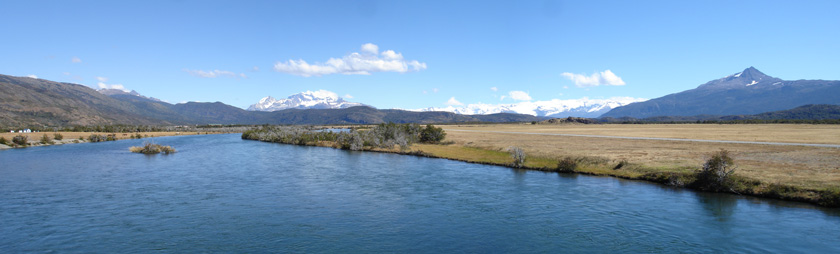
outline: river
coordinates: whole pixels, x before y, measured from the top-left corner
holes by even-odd
[[[612,178],[513,170],[508,168],[393,154],[348,151],[321,147],[307,147],[241,140],[239,134],[157,137],[153,141],[179,149],[177,154],[152,156],[130,153],[127,147],[141,145],[142,139],[17,149],[0,151],[0,250],[5,253],[38,252],[134,253],[147,252],[416,252],[425,253],[458,252],[504,253],[515,252],[756,252],[840,253],[840,209],[828,209],[806,204],[677,189],[649,183]]]

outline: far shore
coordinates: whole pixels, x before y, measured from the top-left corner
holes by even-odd
[[[90,136],[93,135],[100,135],[104,136],[113,135],[116,140],[131,139],[139,134],[143,138],[147,138],[171,136],[192,135],[215,134],[219,134],[222,132],[193,132],[143,132],[121,133],[99,132],[43,132],[17,133],[6,132],[0,133],[0,137],[4,138],[11,143],[12,138],[19,135],[28,136],[28,145],[24,147],[17,147],[20,148],[42,146],[57,145],[81,143],[87,143]],[[52,140],[52,144],[49,143],[45,144],[40,141],[45,134]],[[55,133],[63,136],[61,140],[54,140]],[[6,145],[0,144],[0,149],[8,149],[13,147]]]

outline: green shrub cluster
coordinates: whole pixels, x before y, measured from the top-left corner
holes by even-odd
[[[566,157],[560,160],[559,161],[557,167],[557,171],[562,172],[568,173],[575,172],[578,166],[577,164],[577,160],[571,157]]]
[[[40,143],[43,144],[54,144],[53,140],[46,134],[44,134],[40,140]]]
[[[91,134],[88,138],[88,141],[91,142],[96,142],[113,141],[117,140],[116,135],[116,134],[99,135],[95,134]]]
[[[8,140],[4,137],[0,137],[0,144],[2,145],[4,145],[8,144]]]
[[[63,135],[59,133],[54,133],[54,139],[57,140],[61,140],[63,139]]]
[[[731,190],[733,181],[732,176],[736,168],[733,160],[730,155],[729,151],[721,149],[720,151],[713,153],[710,157],[704,164],[701,170],[697,174],[697,179],[695,183],[696,187],[702,190],[713,191],[718,191]]]
[[[20,146],[26,146],[28,143],[28,136],[18,135],[14,137],[13,138],[12,140],[13,144]]]
[[[348,132],[319,131],[310,127],[298,126],[263,126],[244,131],[241,138],[270,142],[301,145],[312,145],[321,142],[334,142],[338,148],[353,150],[363,150],[367,148],[392,148],[396,145],[405,152],[413,144],[419,142],[437,143],[444,138],[445,134],[442,129],[429,125],[424,128],[417,124],[399,124],[390,123],[386,124],[380,124],[370,129],[358,130],[354,129]],[[423,132],[427,133],[428,139],[423,139]]]

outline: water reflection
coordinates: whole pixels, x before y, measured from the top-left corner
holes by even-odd
[[[713,216],[717,221],[724,222],[730,220],[736,210],[740,197],[730,194],[713,193],[703,192],[696,192],[697,200],[709,215]]]

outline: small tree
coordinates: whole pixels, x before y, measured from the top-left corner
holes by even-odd
[[[577,168],[577,160],[574,159],[570,157],[565,157],[558,162],[557,169],[560,172],[565,172],[569,173],[574,172]]]
[[[697,177],[701,189],[716,191],[730,189],[731,177],[736,169],[734,161],[730,156],[729,151],[722,149],[720,151],[713,153],[709,159],[704,164]]]
[[[54,143],[50,137],[46,134],[43,134],[42,138],[40,139],[40,143],[43,144],[52,144]]]
[[[443,130],[442,128],[437,128],[430,124],[420,132],[420,141],[426,143],[437,143],[441,141],[445,138],[446,134]]]
[[[59,133],[55,133],[54,135],[54,139],[57,140],[61,140],[63,139],[63,135]]]
[[[17,145],[24,146],[26,146],[28,143],[28,136],[18,135],[14,137],[13,136],[12,142]]]
[[[0,145],[5,145],[9,142],[8,141],[5,137],[0,137]]]
[[[519,168],[523,167],[526,159],[526,157],[524,152],[521,148],[517,147],[511,147],[508,149],[513,159],[512,167]]]

